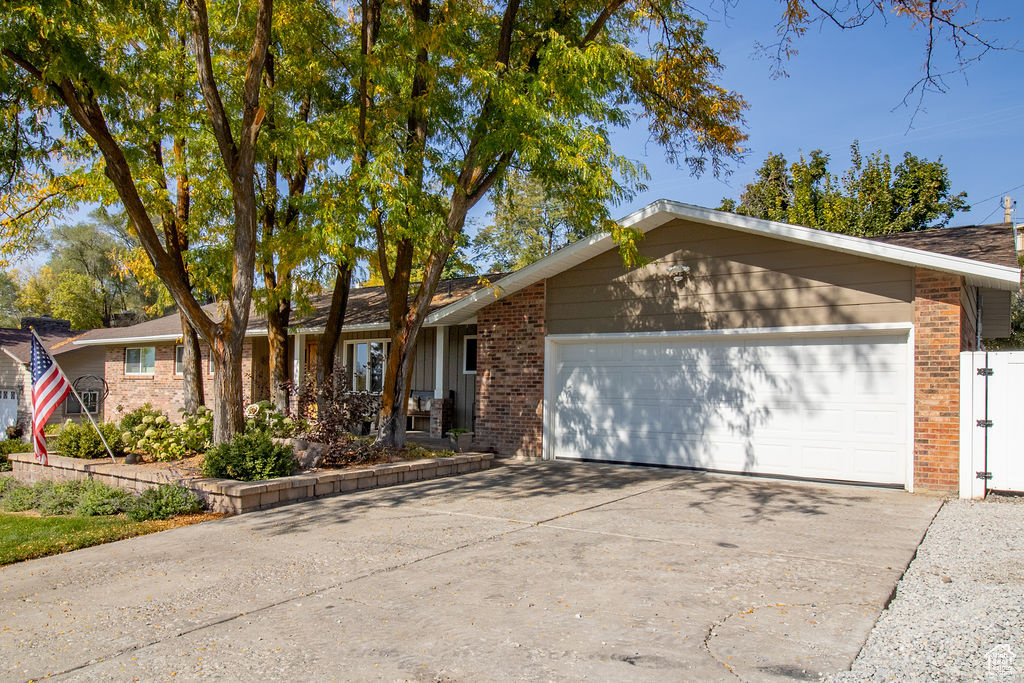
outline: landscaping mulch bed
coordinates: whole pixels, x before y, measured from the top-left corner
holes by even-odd
[[[296,474],[305,473],[322,469],[345,469],[431,458],[453,456],[455,452],[444,450],[438,451],[416,443],[408,443],[402,449],[372,448],[372,438],[353,437],[348,443],[332,445],[319,468],[297,471]],[[205,476],[202,472],[202,467],[204,456],[200,454],[179,460],[171,461],[144,461],[135,466],[169,472],[181,478],[201,478]]]

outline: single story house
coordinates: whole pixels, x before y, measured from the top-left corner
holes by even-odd
[[[26,435],[30,432],[32,383],[29,364],[31,359],[31,333],[27,326],[33,325],[45,345],[70,380],[78,389],[87,410],[98,419],[103,419],[103,396],[104,354],[102,349],[72,345],[71,341],[86,332],[71,332],[69,321],[43,317],[22,319],[22,329],[0,328],[0,440],[6,438],[5,430],[9,425],[20,424]],[[69,419],[77,422],[84,419],[83,406],[70,394],[48,419],[47,424],[62,423]]]
[[[638,246],[644,262],[628,269],[607,233],[586,238],[514,273],[493,277],[486,287],[476,277],[442,282],[417,346],[411,389],[431,395],[432,430],[453,426],[473,429],[475,446],[511,455],[677,467],[902,486],[910,490],[957,491],[959,473],[959,353],[979,348],[982,338],[1009,334],[1010,295],[1021,284],[1012,231],[1009,225],[962,227],[867,239],[770,222],[661,199],[620,221],[646,234]],[[173,378],[176,330],[166,319],[76,339],[76,345],[106,345],[106,372],[111,404],[150,401],[166,410],[181,393]],[[342,362],[356,390],[380,390],[387,324],[383,292],[378,288],[354,289],[345,326]],[[255,318],[246,344],[247,401],[266,396],[266,332]],[[323,312],[297,324],[289,341],[295,377],[315,357]]]

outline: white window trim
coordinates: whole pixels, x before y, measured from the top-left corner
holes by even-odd
[[[132,346],[125,348],[124,363],[124,372],[125,376],[153,376],[155,373],[156,358],[155,347],[151,346]],[[128,351],[138,349],[140,350],[140,358],[139,363],[140,371],[136,372],[129,371],[128,366]],[[154,363],[152,371],[141,371],[142,363],[142,356],[141,351],[145,349],[152,349]]]
[[[468,375],[476,375],[476,370],[467,370],[468,348],[468,340],[472,339],[477,341],[477,335],[467,335],[463,338],[462,351],[462,373]]]
[[[174,360],[173,375],[176,377],[183,377],[183,372],[179,372],[178,369],[177,357],[178,349],[184,349],[184,344],[176,344],[175,347]],[[212,377],[214,374],[214,367],[212,354],[208,349],[206,354],[207,364],[207,374]],[[202,356],[202,349],[199,354]]]
[[[69,393],[65,401],[64,411],[65,415],[82,415],[86,414],[95,415],[99,414],[99,405],[100,403],[98,390],[85,390],[79,392],[80,397],[84,400],[87,395],[93,395],[96,397],[95,404],[95,410],[88,410],[86,406],[78,401],[74,395]],[[71,400],[79,405],[80,409],[77,413],[69,410],[68,409],[71,404]]]
[[[349,356],[349,347],[362,344],[382,343],[384,348],[384,354],[382,366],[382,383],[387,370],[387,360],[389,352],[390,343],[390,339],[383,337],[378,338],[345,340],[345,349],[343,357],[347,363]],[[347,368],[349,385],[354,392],[356,374],[355,369],[355,353],[353,348],[351,356],[353,360],[352,367]],[[366,380],[366,387],[370,387],[369,364],[363,378]],[[362,390],[365,392],[370,392],[369,388]],[[369,345],[367,352],[369,356]]]

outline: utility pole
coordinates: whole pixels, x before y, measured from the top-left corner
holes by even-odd
[[[1003,223],[1012,223],[1012,219],[1014,204],[1010,195],[1008,195],[1003,197],[1004,219]]]

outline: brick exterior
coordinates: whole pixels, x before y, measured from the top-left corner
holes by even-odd
[[[959,276],[919,269],[915,272],[914,295],[915,355],[914,380],[914,490],[954,493],[958,490],[959,466],[959,431],[960,351],[970,344],[963,331],[965,325],[960,298],[962,282]]]
[[[541,282],[486,307],[477,314],[478,363],[476,378],[476,414],[474,444],[477,448],[492,449],[501,454],[537,458],[542,457],[544,374],[545,300],[545,283]]]
[[[155,346],[155,367],[153,375],[126,375],[124,371],[125,348],[130,345],[108,346],[106,350],[105,377],[109,390],[106,402],[106,420],[118,421],[121,414],[139,407],[147,402],[176,421],[180,419],[183,402],[183,377],[174,373],[175,343],[141,343],[133,346]],[[252,340],[245,340],[243,347],[242,369],[243,403],[247,405],[252,397]],[[208,406],[213,398],[213,373],[204,372],[204,398]],[[209,369],[207,351],[203,348],[203,371]]]

